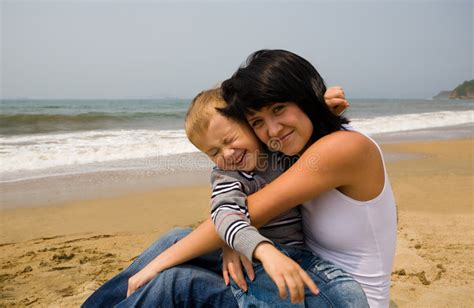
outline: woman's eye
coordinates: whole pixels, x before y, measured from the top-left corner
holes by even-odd
[[[262,120],[254,120],[256,121],[252,121],[250,124],[253,128],[258,127],[260,124],[261,126]]]
[[[284,109],[284,106],[282,105],[279,105],[275,106],[272,110],[274,114],[275,112],[275,114],[280,112],[280,111]]]

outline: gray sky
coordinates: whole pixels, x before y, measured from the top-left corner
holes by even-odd
[[[178,2],[110,1],[0,1],[1,5],[1,94],[3,98],[133,98],[190,97],[230,76],[251,52],[263,48],[280,48],[292,51],[306,58],[313,63],[329,85],[339,84],[345,88],[349,98],[427,98],[474,77],[473,1],[313,1],[309,2],[263,1],[242,2],[238,1],[213,2],[207,1]]]

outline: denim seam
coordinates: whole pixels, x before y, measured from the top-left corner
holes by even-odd
[[[321,292],[317,295],[319,296],[325,301],[329,308],[330,307],[334,307],[332,303],[324,293]]]
[[[209,306],[217,308],[221,308],[221,306],[219,305],[217,306],[213,304],[211,304],[207,301],[191,300],[193,301],[187,300],[178,300],[177,303],[179,305],[183,303],[189,303],[187,302],[194,304],[190,307],[195,307],[194,303],[198,303],[204,306],[205,307],[209,307]],[[188,305],[184,306],[187,307],[187,306]]]
[[[341,269],[337,268],[334,268],[326,272],[326,276],[327,275],[331,274],[337,271],[339,271],[342,273],[339,275],[335,277],[342,277],[349,276],[350,278],[350,275],[345,272]]]

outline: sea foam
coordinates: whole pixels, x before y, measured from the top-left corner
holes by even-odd
[[[474,123],[474,113],[473,109],[468,111],[445,111],[425,113],[407,114],[388,116],[382,116],[370,118],[356,118],[352,119],[351,124],[354,128],[370,135],[376,134],[407,131],[421,129],[425,129]]]
[[[124,130],[94,131],[18,136],[0,137],[0,143],[1,147],[0,158],[2,162],[0,166],[0,172],[10,172],[22,170],[34,170],[62,166],[112,161],[118,160],[151,157],[194,152],[199,151],[187,140],[184,130],[143,130]]]
[[[136,130],[121,130],[81,131],[65,133],[36,134],[30,135],[0,136],[0,174],[20,171],[44,169],[63,166],[74,166],[93,163],[103,163],[120,160],[156,157],[187,153],[199,152],[187,139],[184,130],[166,130],[138,129]],[[384,133],[423,129],[464,124],[474,122],[474,110],[466,111],[446,111],[374,117],[375,118],[354,118],[351,123],[354,128],[370,135]]]

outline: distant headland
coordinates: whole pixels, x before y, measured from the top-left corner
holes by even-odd
[[[450,91],[441,91],[440,93],[433,97],[433,99],[474,99],[474,80],[469,80],[456,87],[454,90]]]

